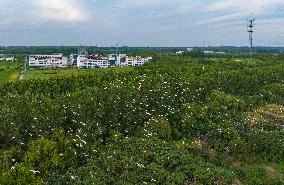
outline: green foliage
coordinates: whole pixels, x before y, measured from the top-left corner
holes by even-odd
[[[276,83],[278,84],[273,84],[265,86],[262,91],[264,95],[267,100],[268,101],[272,103],[275,103],[284,104],[284,100],[283,102],[284,96],[284,84],[280,83]]]
[[[263,185],[279,185],[283,184],[283,175],[276,171],[272,166],[256,165],[255,166],[247,167],[242,167],[242,168],[238,170],[239,176],[243,176],[242,181],[243,183],[249,185],[256,185],[254,184]]]
[[[58,147],[56,142],[45,139],[37,139],[39,140],[31,141],[30,143],[24,161],[34,169],[38,169],[40,173],[44,174],[52,171],[54,172],[62,170],[64,168],[63,163],[63,157],[60,156]]]
[[[6,150],[0,151],[0,174],[2,174],[6,171],[7,171],[16,163],[21,161],[21,159],[22,151],[18,148],[11,148]]]
[[[160,118],[153,119],[148,122],[144,127],[140,128],[140,134],[142,137],[149,138],[157,138],[167,140],[171,139],[172,130],[171,126],[168,121],[164,118],[160,117]]]
[[[16,81],[20,73],[20,67],[22,66],[21,61],[20,63],[18,59],[18,62],[0,62],[0,85],[7,82],[12,82]]]
[[[0,184],[7,185],[35,185],[42,184],[40,180],[33,171],[29,167],[24,165],[25,164],[16,164],[16,165],[12,167],[9,171],[5,172],[1,177],[0,175]]]
[[[191,183],[202,184],[212,184],[216,183],[221,184],[232,184],[236,178],[232,173],[205,162],[198,158],[196,158],[189,154],[184,150],[170,143],[165,142],[161,140],[143,139],[137,139],[127,139],[109,144],[99,150],[95,157],[89,161],[86,167],[81,168],[80,173],[75,175],[78,179],[82,179],[81,184],[89,182],[103,182],[107,184],[178,184]]]
[[[283,145],[284,147],[284,135],[283,131],[273,131],[275,132],[259,130],[258,129],[256,130],[250,131],[242,135],[242,137],[231,141],[230,145],[229,150],[231,150],[232,155],[243,156],[247,157],[248,159],[252,160],[252,158],[259,160],[270,161],[282,161],[284,154]],[[246,158],[242,158],[243,161]]]
[[[123,68],[86,70],[66,69],[28,71],[28,80],[6,83],[0,86],[0,162],[1,182],[20,184],[15,177],[19,175],[25,183],[66,184],[139,184],[145,183],[152,184],[237,184],[241,181],[245,184],[283,183],[283,178],[270,178],[265,168],[253,166],[260,163],[265,166],[275,163],[277,174],[283,171],[281,167],[284,153],[283,108],[283,98],[282,85],[284,78],[283,63],[275,59],[268,60],[258,59],[204,59],[181,56],[175,57],[159,55],[156,62],[137,68]],[[239,162],[244,162],[244,166],[235,166]]]
[[[71,76],[75,79],[77,75],[91,75],[103,73],[104,73],[108,71],[122,72],[131,71],[134,69],[131,67],[128,68],[116,68],[100,69],[102,68],[94,69],[85,69],[69,68],[65,68],[45,69],[28,69],[25,75],[25,76],[24,80],[41,79],[47,79],[66,76]]]
[[[186,132],[189,136],[195,137],[206,134],[211,135],[212,139],[218,139],[227,140],[230,134],[236,134],[236,127],[241,124],[242,118],[242,114],[245,110],[246,106],[243,100],[234,96],[225,94],[225,93],[215,90],[211,94],[208,98],[205,103],[198,103],[185,104],[183,108],[183,113],[184,113],[182,122],[183,128],[182,130]]]
[[[196,49],[192,50],[190,53],[189,51],[189,56],[193,57],[197,57],[197,58],[201,57],[205,57],[205,55],[203,51],[199,49]]]

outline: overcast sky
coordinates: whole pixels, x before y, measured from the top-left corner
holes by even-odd
[[[241,46],[248,45],[248,35],[246,31],[247,20],[251,17],[256,17],[255,38],[255,45],[270,46],[284,46],[284,0],[0,0],[0,45],[88,45],[109,46],[119,43],[119,45],[138,46],[205,46],[209,45],[214,46],[228,45]]]

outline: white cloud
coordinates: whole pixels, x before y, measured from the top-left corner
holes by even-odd
[[[224,23],[228,24],[229,20],[232,24],[232,21],[238,22],[241,20],[245,20],[249,18],[255,17],[257,20],[261,20],[264,16],[265,17],[275,14],[275,9],[274,8],[280,7],[284,5],[284,1],[282,0],[218,0],[207,4],[204,9],[203,13],[207,18],[196,23],[196,25],[203,25],[215,23]],[[208,17],[209,17],[211,18],[209,20]]]
[[[144,6],[155,5],[159,5],[159,4],[168,2],[168,0],[120,0],[122,1],[118,2],[120,5],[124,5],[129,7],[132,6],[130,7],[137,6]]]
[[[76,38],[83,43],[85,39],[89,42],[113,43],[114,42],[126,43],[147,42],[153,43],[192,44],[192,42],[199,44],[200,40],[209,40],[213,43],[229,43],[230,39],[234,44],[242,40],[247,40],[246,29],[246,20],[251,17],[251,12],[256,19],[256,36],[261,40],[265,38],[278,41],[273,36],[283,38],[284,13],[279,10],[284,9],[284,0],[177,0],[110,0],[106,1],[102,0],[0,0],[0,41],[5,39],[9,43],[9,38],[17,44],[17,36],[24,34],[19,40],[28,38],[31,43],[58,43],[61,37],[63,42],[70,43],[71,38]],[[234,36],[224,36],[222,32],[227,31],[235,33]],[[34,42],[36,33],[39,35],[39,40]],[[68,33],[61,35],[59,34],[68,29]],[[85,26],[79,26],[73,23],[78,23]],[[17,33],[10,31],[15,29]],[[6,36],[11,34],[11,38]],[[44,40],[41,38],[49,38]],[[97,19],[90,19],[93,17]]]
[[[86,20],[88,16],[85,9],[75,0],[32,0],[33,6],[36,7],[32,9],[32,14],[36,17],[43,20],[48,21],[52,21],[71,22],[79,22],[84,21]]]
[[[284,1],[282,0],[218,0],[208,5],[207,8],[208,11],[228,11],[233,12],[231,11],[238,12],[245,12],[252,13],[256,15],[259,15],[264,13],[269,9],[276,6],[283,5],[284,3]]]
[[[207,25],[215,23],[223,22],[227,22],[231,20],[237,19],[246,15],[246,13],[240,12],[241,13],[237,13],[226,15],[221,16],[213,17],[210,19],[203,20],[195,23],[194,25],[197,26]]]
[[[284,4],[284,1],[282,0],[219,0],[217,1],[212,3],[208,5],[208,10],[215,11],[225,11],[227,10],[232,11],[230,10],[237,11],[250,11],[256,14],[258,14],[262,13],[266,10],[271,7],[276,6],[280,4]]]

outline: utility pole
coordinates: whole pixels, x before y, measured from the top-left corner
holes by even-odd
[[[254,29],[253,31],[254,25],[255,24],[253,24],[255,20],[256,19],[251,19],[250,21],[249,19],[248,30],[249,36],[249,40],[250,54],[251,58],[252,58],[253,50],[253,35]]]

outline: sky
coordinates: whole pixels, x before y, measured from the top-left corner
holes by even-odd
[[[248,45],[247,21],[251,18],[256,18],[255,25],[254,44],[258,46],[284,46],[284,0],[0,0],[0,45],[5,46],[76,46],[80,45],[91,46],[109,46],[118,44],[120,46],[159,46],[180,47],[203,46],[244,46]]]

